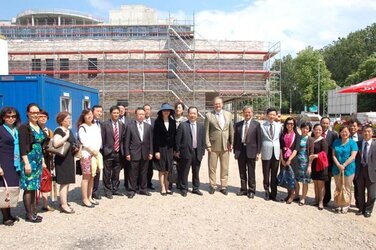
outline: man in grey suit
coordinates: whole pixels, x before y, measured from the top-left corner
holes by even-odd
[[[374,205],[376,198],[376,141],[372,140],[373,132],[372,124],[367,124],[363,126],[363,140],[358,141],[358,145],[359,151],[357,155],[356,162],[356,170],[355,177],[357,189],[358,205],[359,211],[355,214],[360,215],[364,215],[364,217],[370,217],[373,210]],[[367,203],[365,198],[366,188],[367,190]]]
[[[187,197],[188,185],[188,177],[190,168],[192,165],[192,194],[203,195],[199,188],[200,185],[199,172],[201,161],[205,152],[205,134],[204,125],[197,123],[198,113],[197,107],[189,107],[188,112],[188,119],[190,120],[181,123],[178,128],[176,138],[175,137],[177,151],[176,156],[181,159],[179,164],[181,175],[179,176],[180,180],[181,193],[183,197]]]
[[[120,183],[119,176],[121,169],[120,161],[124,156],[124,150],[123,145],[121,142],[125,130],[124,128],[124,124],[118,120],[119,114],[119,108],[115,106],[110,107],[111,119],[103,123],[101,132],[102,138],[102,147],[104,167],[103,172],[103,180],[105,195],[108,199],[112,199],[114,195],[122,196],[123,194],[118,191]]]
[[[277,110],[274,108],[268,108],[266,112],[267,117],[267,121],[264,122],[261,127],[262,135],[262,140],[261,155],[263,171],[263,184],[265,192],[265,200],[270,200],[277,201],[276,197],[277,195],[277,176],[279,164],[280,150],[280,136],[282,129],[281,123],[274,122],[277,116]]]
[[[332,150],[333,152],[332,146],[333,142],[338,138],[338,136],[337,132],[330,130],[330,121],[329,117],[324,117],[320,119],[320,124],[322,128],[322,137],[325,138],[328,145],[328,160],[329,164],[328,169],[328,181],[325,181],[325,190],[324,201],[323,199],[324,206],[327,206],[331,199],[331,187],[332,169],[333,163],[334,165],[333,158],[332,154],[333,156]]]
[[[208,156],[209,174],[210,184],[209,193],[213,195],[217,187],[216,180],[216,171],[218,158],[220,162],[220,171],[221,187],[220,192],[227,196],[228,192],[227,188],[228,184],[229,153],[232,149],[233,141],[233,128],[232,115],[230,112],[223,110],[223,100],[220,96],[213,99],[214,108],[215,110],[206,114],[205,124],[206,146],[209,154]]]
[[[244,120],[239,122],[235,124],[234,143],[234,151],[235,157],[238,161],[239,172],[241,183],[241,188],[237,195],[239,196],[246,195],[250,198],[254,198],[255,193],[256,189],[256,180],[255,173],[256,161],[259,159],[261,150],[261,128],[260,123],[253,119],[253,108],[250,106],[245,106],[243,109],[243,114]],[[248,180],[248,189],[247,191],[247,178]]]
[[[152,141],[152,129],[150,125],[144,122],[145,113],[143,108],[137,108],[135,112],[136,116],[136,120],[134,121],[126,127],[125,138],[125,155],[127,160],[131,162],[130,170],[129,175],[128,198],[133,198],[137,190],[137,181],[140,180],[139,185],[139,194],[148,196],[152,195],[147,191],[147,178],[148,164],[151,159],[153,154]]]

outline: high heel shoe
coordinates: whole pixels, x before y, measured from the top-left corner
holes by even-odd
[[[32,216],[31,218],[27,216],[25,220],[27,222],[35,223],[39,223],[42,222],[42,219],[39,218],[35,216]]]
[[[167,193],[165,192],[161,192],[159,193],[163,196],[167,196]]]
[[[64,209],[61,205],[60,208],[60,213],[72,214],[76,213],[75,212],[71,207],[69,211]]]
[[[94,208],[95,206],[94,205],[90,203],[90,205],[88,205],[84,203],[83,202],[83,206],[89,208]]]

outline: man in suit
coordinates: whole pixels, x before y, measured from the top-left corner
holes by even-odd
[[[131,123],[132,119],[128,117],[128,106],[125,104],[120,104],[118,105],[119,109],[119,121],[121,121],[125,126],[125,128]],[[128,161],[124,158],[122,158],[120,162],[121,166],[121,167],[124,171],[124,186],[126,190],[128,189],[128,185],[130,166],[130,162]]]
[[[149,196],[152,194],[147,191],[147,178],[148,164],[151,159],[153,155],[152,142],[152,130],[151,125],[144,122],[145,113],[143,108],[137,108],[135,112],[136,120],[129,124],[126,129],[125,142],[125,151],[126,159],[131,162],[129,178],[128,198],[133,198],[137,190],[137,183],[139,179],[139,194]]]
[[[121,142],[124,136],[125,128],[123,123],[118,120],[119,114],[119,110],[118,106],[111,106],[110,111],[111,119],[103,123],[102,128],[102,146],[104,163],[103,176],[103,180],[105,195],[108,199],[112,199],[113,195],[122,196],[124,195],[118,191],[120,183],[119,176],[121,169],[121,163],[120,165],[121,158],[124,158],[124,150],[123,145]]]
[[[235,124],[234,139],[234,149],[235,159],[238,160],[238,165],[241,184],[241,188],[237,195],[239,196],[246,195],[250,198],[254,198],[255,193],[256,189],[256,180],[255,171],[256,161],[259,159],[261,150],[261,128],[260,123],[253,119],[253,108],[250,106],[245,106],[243,109],[243,114],[244,120],[239,122]],[[247,179],[248,181],[248,189],[247,191]]]
[[[101,136],[101,128],[102,124],[101,119],[102,121],[103,110],[102,106],[98,105],[94,105],[92,108],[92,111],[95,125],[98,126],[100,132],[98,136],[102,137]],[[98,190],[100,177],[100,172],[99,170],[94,178],[92,197],[92,198],[97,199],[101,199],[101,197]],[[102,150],[102,145],[101,148],[101,153],[103,153]]]
[[[205,134],[204,125],[197,123],[198,113],[197,107],[189,107],[188,112],[188,121],[182,122],[179,126],[177,132],[176,139],[176,146],[177,150],[176,155],[180,160],[179,166],[180,170],[179,181],[181,189],[181,194],[183,197],[187,197],[188,185],[188,177],[190,168],[192,165],[192,194],[203,195],[199,188],[200,185],[199,172],[201,161],[205,152]]]
[[[151,118],[152,113],[151,108],[152,107],[148,104],[143,105],[143,109],[145,113],[145,117],[144,122],[150,125],[151,125],[152,131],[153,134],[153,131],[155,120],[154,118]],[[149,189],[154,190],[156,190],[155,189],[152,184],[153,170],[153,162],[151,161],[149,161],[147,177],[147,184]]]
[[[322,136],[326,139],[328,146],[328,160],[329,164],[328,171],[328,181],[325,182],[325,192],[324,201],[323,199],[324,206],[327,206],[331,199],[331,188],[332,168],[333,164],[332,150],[333,152],[332,146],[333,142],[338,138],[338,136],[337,132],[330,130],[330,121],[329,117],[325,117],[321,118],[320,123],[322,127],[323,133],[322,131]]]
[[[209,174],[210,184],[209,193],[213,195],[217,187],[216,180],[216,171],[218,158],[220,162],[220,171],[221,187],[220,192],[227,196],[228,179],[229,157],[229,153],[232,149],[233,141],[233,128],[232,115],[230,112],[223,110],[223,100],[220,96],[213,99],[214,110],[206,114],[205,124],[206,146],[209,154],[208,156]]]
[[[357,119],[350,119],[348,123],[350,135],[350,138],[356,142],[363,140],[363,138],[362,134],[358,134],[359,129],[361,125],[360,121]],[[354,177],[353,183],[354,185],[354,196],[356,207],[359,208],[358,198],[357,194],[358,194],[356,181]]]
[[[263,184],[265,192],[265,200],[270,200],[277,201],[276,197],[277,195],[277,176],[279,164],[280,150],[280,136],[282,129],[281,123],[274,122],[277,117],[277,110],[274,108],[269,108],[266,110],[267,120],[261,125],[262,138],[261,155],[263,171]]]
[[[356,160],[356,170],[355,177],[357,189],[358,205],[359,211],[355,214],[360,215],[364,215],[364,217],[370,217],[372,213],[374,204],[376,199],[376,141],[372,140],[373,132],[372,124],[367,124],[363,126],[363,139],[357,142],[359,150]],[[367,201],[366,203],[365,194],[367,188]]]

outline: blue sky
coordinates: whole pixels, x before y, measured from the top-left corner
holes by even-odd
[[[203,37],[208,39],[231,40],[248,40],[267,41],[273,43],[281,41],[282,55],[289,53],[294,54],[310,45],[318,49],[336,40],[340,37],[345,37],[351,32],[362,29],[376,21],[376,0],[370,0],[194,0],[156,1],[147,0],[139,1],[99,0],[61,0],[57,1],[35,0],[1,0],[0,20],[10,19],[26,9],[70,9],[85,12],[101,18],[107,19],[109,10],[116,9],[125,4],[143,4],[157,9],[160,18],[165,18],[170,12],[172,17],[182,20],[191,18],[195,12],[195,30]]]

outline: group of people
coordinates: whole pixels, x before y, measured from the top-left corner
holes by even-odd
[[[71,214],[75,212],[68,202],[69,184],[75,183],[76,165],[80,168],[82,176],[81,186],[82,206],[93,209],[101,198],[99,190],[99,180],[102,173],[104,195],[107,199],[126,195],[120,191],[120,172],[124,168],[124,185],[127,191],[126,196],[131,199],[137,194],[151,196],[150,190],[155,190],[152,182],[153,170],[158,170],[161,196],[165,196],[173,194],[171,180],[184,198],[188,193],[188,175],[192,167],[192,194],[201,195],[199,172],[205,149],[208,153],[209,187],[208,194],[214,194],[217,190],[224,195],[228,194],[229,157],[232,150],[238,163],[240,179],[240,189],[237,195],[254,198],[256,190],[256,179],[255,174],[256,162],[261,158],[265,199],[277,201],[277,176],[279,169],[292,169],[295,181],[294,188],[288,189],[287,196],[284,200],[288,205],[297,200],[301,206],[305,205],[309,182],[313,181],[316,201],[319,211],[331,201],[331,176],[339,189],[343,184],[347,193],[351,196],[351,186],[354,181],[356,204],[359,210],[357,214],[367,217],[371,215],[376,196],[376,142],[372,141],[373,131],[369,124],[363,126],[362,134],[358,134],[360,124],[358,120],[351,121],[350,126],[342,126],[338,134],[330,128],[330,119],[325,117],[312,128],[311,124],[303,122],[298,133],[296,121],[292,118],[287,118],[283,124],[276,122],[277,110],[273,108],[266,109],[267,120],[261,123],[253,118],[253,110],[250,105],[243,108],[243,120],[233,125],[232,113],[223,110],[223,98],[217,97],[213,100],[214,110],[206,114],[204,124],[198,122],[199,109],[193,106],[188,108],[187,117],[183,115],[185,105],[179,101],[173,107],[167,103],[162,104],[156,119],[152,119],[151,108],[148,104],[135,110],[134,120],[127,117],[127,106],[117,105],[110,108],[110,119],[102,122],[103,108],[98,105],[83,110],[77,121],[77,136],[73,135],[71,114],[64,111],[57,114],[56,121],[59,126],[53,131],[45,126],[50,115],[33,102],[26,107],[27,122],[22,125],[19,112],[14,107],[5,107],[1,110],[0,129],[0,177],[0,186],[4,186],[4,180],[11,186],[19,186],[23,191],[23,201],[26,213],[25,221],[37,223],[44,219],[38,213],[36,202],[36,194],[40,187],[43,167],[55,171],[56,181],[60,186],[59,195],[61,212]],[[56,149],[69,142],[69,151],[64,155],[53,155],[45,148],[50,139]],[[12,215],[10,208],[1,208],[4,224],[10,226],[20,219]],[[55,210],[48,203],[48,193],[42,193],[42,210],[49,211]],[[335,207],[334,212],[347,213],[349,206],[341,206]],[[219,188],[216,180],[218,159],[220,163],[220,183]],[[300,188],[303,192],[299,198]],[[365,196],[367,188],[367,200]]]

